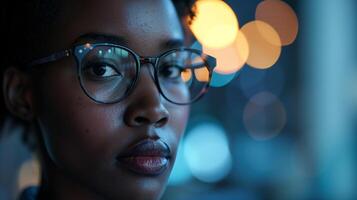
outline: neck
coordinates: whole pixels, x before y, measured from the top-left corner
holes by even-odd
[[[56,169],[52,167],[48,167],[42,170],[41,185],[39,189],[39,192],[37,200],[49,200],[47,199],[56,200],[82,200],[80,199],[89,200],[102,200],[104,199],[91,190],[79,181],[67,174],[61,170]]]
[[[41,139],[39,139],[39,145],[38,153],[42,168],[41,171],[41,182],[40,186],[37,200],[83,200],[105,200],[101,197],[82,182],[70,173],[59,167],[52,161],[47,152]]]

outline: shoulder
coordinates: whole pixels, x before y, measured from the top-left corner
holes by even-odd
[[[38,187],[34,186],[30,187],[29,187],[22,191],[22,192],[18,200],[36,200],[36,198],[38,191]]]

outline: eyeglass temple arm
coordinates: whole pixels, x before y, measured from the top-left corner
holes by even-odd
[[[70,56],[71,52],[71,50],[70,49],[54,53],[46,57],[45,57],[35,60],[31,62],[26,66],[31,67],[43,64],[56,61],[65,57],[66,57]]]

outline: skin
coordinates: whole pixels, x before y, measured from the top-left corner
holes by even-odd
[[[175,160],[178,144],[186,126],[189,113],[189,107],[175,105],[165,100],[160,94],[150,74],[150,64],[143,65],[136,88],[126,99],[118,103],[108,105],[98,104],[87,97],[80,87],[76,74],[76,65],[75,60],[73,56],[46,65],[38,74],[29,75],[11,66],[5,73],[4,82],[5,103],[12,114],[28,122],[40,132],[38,136],[43,173],[40,194],[41,199],[77,199],[95,200],[102,199],[159,199],[163,192]],[[127,1],[123,0],[89,1],[80,0],[74,1],[67,1],[63,2],[61,14],[45,39],[46,49],[42,50],[46,54],[70,47],[79,36],[89,33],[101,33],[124,37],[127,41],[127,46],[142,56],[155,56],[169,49],[161,44],[173,39],[183,40],[184,38],[179,19],[171,2],[166,0],[143,0]],[[156,176],[147,176],[135,174],[121,167],[116,167],[116,156],[130,146],[146,138],[163,141],[168,145],[172,153],[168,168],[163,174]]]

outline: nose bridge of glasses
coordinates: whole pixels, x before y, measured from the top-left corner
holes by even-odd
[[[157,57],[140,57],[140,61],[139,59],[141,65],[151,64],[151,68],[149,67],[148,69],[150,73],[152,79],[155,83],[155,70],[156,72],[155,66],[158,59]]]
[[[137,80],[136,89],[141,88],[139,93],[142,95],[146,94],[150,94],[149,96],[152,98],[156,99],[156,98],[160,99],[159,102],[161,102],[163,97],[162,95],[163,95],[161,91],[160,92],[160,87],[155,75],[156,70],[155,67],[156,59],[154,58],[140,58],[140,63],[141,65]],[[151,64],[151,67],[147,66]],[[146,88],[143,90],[141,89]]]
[[[158,88],[158,86],[156,82],[155,73],[156,71],[155,66],[158,58],[154,57],[140,57],[139,59],[141,66],[150,65],[151,63],[151,67],[147,66],[149,67],[147,69],[150,75],[151,79]],[[141,68],[140,71],[142,70]],[[138,72],[141,73],[143,72]]]
[[[156,62],[158,58],[156,57],[140,57],[140,63],[143,64],[152,64],[152,66],[155,66]]]

